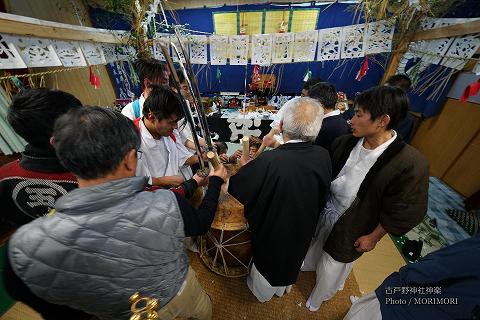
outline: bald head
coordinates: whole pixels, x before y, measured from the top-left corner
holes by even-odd
[[[283,106],[284,110],[282,118],[282,128],[283,134],[287,136],[289,140],[314,141],[317,136],[321,126],[324,115],[324,110],[319,102],[311,98],[305,97],[295,98],[289,101]]]

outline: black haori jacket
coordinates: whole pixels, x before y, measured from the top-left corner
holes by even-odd
[[[271,286],[287,286],[295,283],[303,261],[315,230],[319,215],[324,207],[328,196],[331,177],[331,165],[328,152],[323,148],[303,141],[302,143],[286,143],[274,150],[265,152],[241,168],[238,173],[230,178],[229,192],[244,205],[245,211],[252,237],[253,261],[259,272],[264,276]]]
[[[331,255],[336,261],[347,263],[353,262],[363,254],[355,250],[354,243],[359,237],[370,234],[380,223],[388,233],[396,236],[405,234],[423,220],[427,210],[428,198],[428,162],[416,149],[404,143],[401,137],[398,134],[396,138],[388,147],[378,159],[366,175],[352,204],[339,218],[333,228],[324,246],[324,251]],[[344,166],[351,152],[359,140],[351,135],[346,135],[335,140],[332,146],[332,162],[334,179]]]

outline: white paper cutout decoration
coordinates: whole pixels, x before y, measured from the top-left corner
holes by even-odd
[[[0,69],[14,69],[27,68],[26,64],[25,64],[20,55],[20,54],[12,43],[7,40],[4,35],[0,34]]]
[[[173,36],[171,36],[170,41],[175,46],[178,51],[182,63],[186,63],[185,57],[177,37]],[[177,62],[179,61],[177,53],[175,51],[173,46],[171,44],[171,55],[173,62]],[[186,38],[180,37],[183,47],[184,48],[186,53],[188,54],[188,42]]]
[[[116,46],[115,44],[107,43],[102,43],[101,45],[104,55],[106,62],[106,63],[110,63],[114,62],[118,60],[116,50]]]
[[[369,23],[367,27],[367,32],[365,40],[365,54],[374,54],[391,51],[392,41],[394,30],[394,21],[387,21],[383,20],[377,22]]]
[[[62,64],[60,60],[56,54],[50,40],[46,39],[27,37],[9,35],[5,35],[6,40],[14,44],[20,54],[25,64],[29,67],[40,67],[61,66]]]
[[[234,35],[229,37],[229,61],[230,65],[247,65],[248,61],[249,37],[248,35]]]
[[[340,48],[342,33],[342,27],[334,28],[323,29],[319,30],[318,37],[318,43],[317,60],[319,61],[336,60],[340,59]]]
[[[455,39],[440,64],[446,67],[453,68],[458,70],[462,70],[466,63],[468,59],[472,57],[477,51],[480,47],[480,34],[474,34],[472,35],[468,35],[455,38]]]
[[[211,65],[226,65],[228,56],[229,40],[229,36],[223,36],[213,35],[209,37],[210,41],[210,57]]]
[[[347,58],[358,58],[364,56],[365,48],[364,41],[365,29],[365,25],[361,24],[356,24],[358,25],[354,25],[343,27],[341,41],[341,46],[340,55],[342,59]]]
[[[166,61],[166,59],[164,55],[163,54],[160,44],[166,46],[167,52],[170,52],[170,38],[169,34],[163,34],[157,33],[155,39],[153,43],[153,57],[158,60],[161,61]]]
[[[105,64],[106,62],[101,45],[96,43],[84,42],[80,42],[80,45],[84,55],[89,65],[94,65]]]
[[[317,47],[318,31],[306,31],[304,32],[295,33],[294,48],[293,54],[294,58],[294,62],[306,62],[315,60],[315,55]]]
[[[272,59],[272,63],[288,63],[292,62],[293,58],[294,38],[294,33],[277,33],[273,35],[273,46]]]
[[[117,45],[116,48],[117,59],[121,61],[129,60],[133,60],[135,58],[136,54],[136,49],[131,46],[125,44],[123,45]]]
[[[207,56],[207,46],[208,40],[207,36],[203,35],[191,35],[189,37],[190,59],[191,63],[194,64],[206,64],[208,63]]]
[[[272,44],[273,38],[271,34],[258,34],[252,36],[252,53],[251,64],[254,65],[267,66],[271,64],[272,52]]]
[[[68,67],[75,67],[86,66],[87,64],[80,48],[79,44],[75,42],[69,41],[52,40],[52,43],[57,55],[59,58],[63,66]]]

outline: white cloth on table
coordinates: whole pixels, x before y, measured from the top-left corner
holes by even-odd
[[[382,318],[379,300],[376,296],[375,291],[355,301],[352,305],[348,313],[344,318],[344,320],[381,320]]]
[[[275,294],[279,297],[283,296],[286,292],[287,294],[290,292],[292,285],[286,286],[273,287],[269,283],[257,269],[253,262],[250,273],[247,278],[247,285],[251,291],[260,302],[264,302],[269,301]]]
[[[133,109],[133,102],[131,102],[124,107],[121,112],[122,114],[132,120],[134,120],[136,119],[134,110]],[[143,93],[142,93],[139,98],[140,116],[141,118],[143,115],[143,105],[145,101],[145,99]]]
[[[154,139],[142,121],[140,121],[141,145],[140,150],[144,153],[137,163],[137,176],[145,176],[149,177],[149,183],[152,183],[152,178],[156,177],[173,176],[178,175],[188,179],[192,176],[191,170],[188,166],[184,166],[186,160],[193,155],[181,142],[177,134],[174,132],[176,138],[176,142],[170,137],[162,137],[159,139]]]

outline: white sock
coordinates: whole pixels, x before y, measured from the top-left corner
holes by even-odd
[[[310,298],[309,298],[306,303],[306,307],[310,310],[309,311],[313,312],[317,311],[320,307],[320,306],[317,307],[311,304]]]
[[[350,302],[353,304],[358,300],[360,299],[358,296],[352,295],[348,298],[350,298]]]

